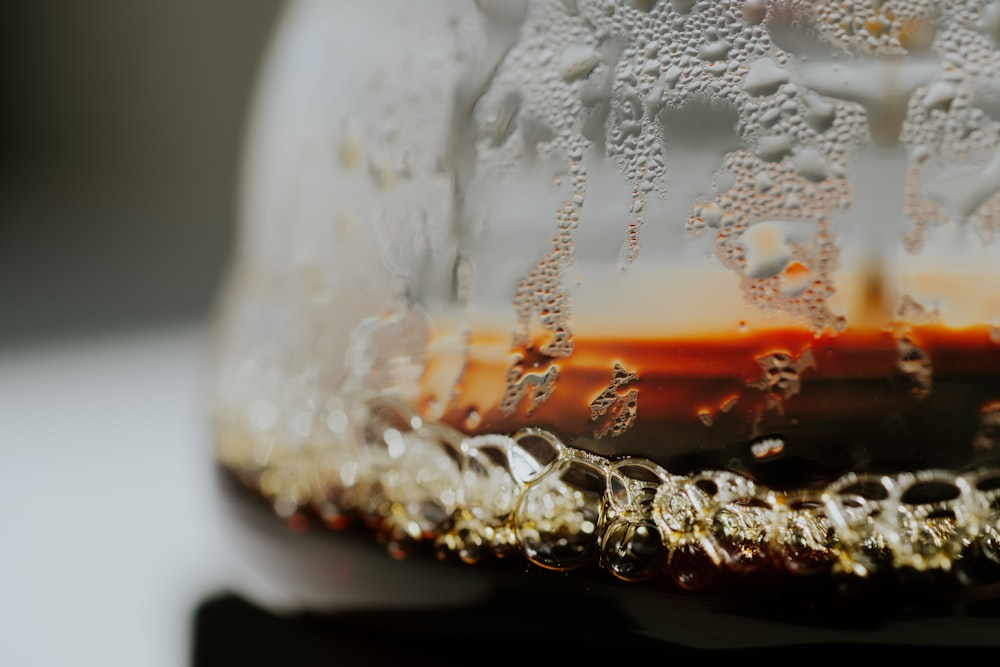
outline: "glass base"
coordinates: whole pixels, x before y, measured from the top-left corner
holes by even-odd
[[[568,573],[532,567],[522,559],[491,560],[474,566],[419,557],[398,561],[372,541],[368,530],[333,532],[315,522],[292,529],[272,515],[268,504],[226,476],[227,499],[242,518],[239,529],[259,544],[261,539],[281,549],[270,554],[268,565],[276,576],[289,575],[321,585],[329,584],[331,568],[341,568],[345,548],[356,562],[343,586],[382,588],[388,578],[401,594],[424,589],[429,578],[442,588],[468,588],[470,574],[476,575],[475,592],[466,599],[449,601],[431,593],[411,595],[404,604],[369,601],[334,605],[328,612],[314,605],[308,610],[289,608],[277,615],[231,595],[207,601],[197,612],[195,665],[233,664],[245,655],[252,665],[264,655],[317,660],[333,655],[384,658],[414,658],[430,647],[437,651],[542,645],[555,654],[585,657],[593,653],[622,656],[705,649],[744,650],[779,656],[804,644],[863,650],[890,645],[896,650],[1000,646],[996,628],[1000,618],[1000,572],[986,572],[994,583],[973,585],[959,581],[953,573],[883,571],[863,579],[845,576],[723,576],[705,589],[692,593],[664,580],[630,583],[616,580],[595,566]]]

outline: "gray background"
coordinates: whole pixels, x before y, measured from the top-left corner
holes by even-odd
[[[233,233],[237,174],[245,117],[257,70],[281,3],[275,0],[10,0],[0,3],[0,347],[10,349],[33,343],[205,319],[225,265]]]
[[[276,0],[0,0],[0,449],[0,531],[6,547],[0,553],[0,665],[68,665],[173,667],[190,663],[193,612],[201,601],[221,590],[240,589],[242,554],[234,537],[236,526],[223,511],[214,471],[205,397],[208,362],[205,324],[230,251],[234,227],[237,172],[248,102],[279,4]]]

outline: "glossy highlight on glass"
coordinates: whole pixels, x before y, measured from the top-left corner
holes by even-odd
[[[466,563],[511,556],[557,571],[598,563],[624,581],[668,578],[683,588],[699,588],[718,570],[752,578],[762,571],[866,578],[876,572],[957,571],[967,563],[1000,565],[1000,157],[1000,2],[740,0],[724,1],[482,0],[475,3],[380,3],[380,11],[293,3],[277,42],[251,134],[241,246],[220,317],[215,417],[217,458],[288,518],[311,515],[336,528],[358,519],[370,524],[399,555],[418,543]]]

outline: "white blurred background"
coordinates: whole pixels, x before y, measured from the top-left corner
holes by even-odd
[[[235,219],[235,191],[244,122],[256,72],[281,5],[278,0],[14,0],[0,4],[0,471],[0,665],[180,665],[189,663],[192,614],[199,601],[226,586],[229,559],[217,512],[203,406],[209,312],[227,261]]]

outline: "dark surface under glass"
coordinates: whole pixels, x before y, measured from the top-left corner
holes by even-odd
[[[670,657],[705,650],[751,656],[817,659],[836,651],[839,656],[867,655],[890,647],[895,655],[956,656],[1000,645],[1000,566],[987,562],[969,562],[960,572],[925,574],[889,572],[864,580],[817,575],[792,577],[767,571],[742,575],[721,574],[703,591],[684,591],[668,581],[625,583],[594,567],[570,572],[549,572],[516,559],[469,566],[454,562],[437,562],[439,568],[482,568],[492,583],[486,596],[470,604],[419,609],[342,610],[331,613],[272,613],[236,594],[225,594],[203,601],[194,615],[193,663],[198,667],[269,664],[324,665],[359,659],[380,664],[402,660],[481,661],[498,654],[505,663],[530,662],[538,654],[566,659],[605,657],[628,661],[634,657]],[[223,475],[228,501],[243,517],[252,516],[251,530],[261,531],[295,549],[306,539],[359,541],[371,548],[368,556],[391,568],[407,568],[410,564],[392,559],[366,529],[332,532],[313,521],[304,535],[291,532],[264,503]],[[767,638],[754,635],[757,627],[764,628]],[[433,558],[430,554],[416,553],[412,558]]]

